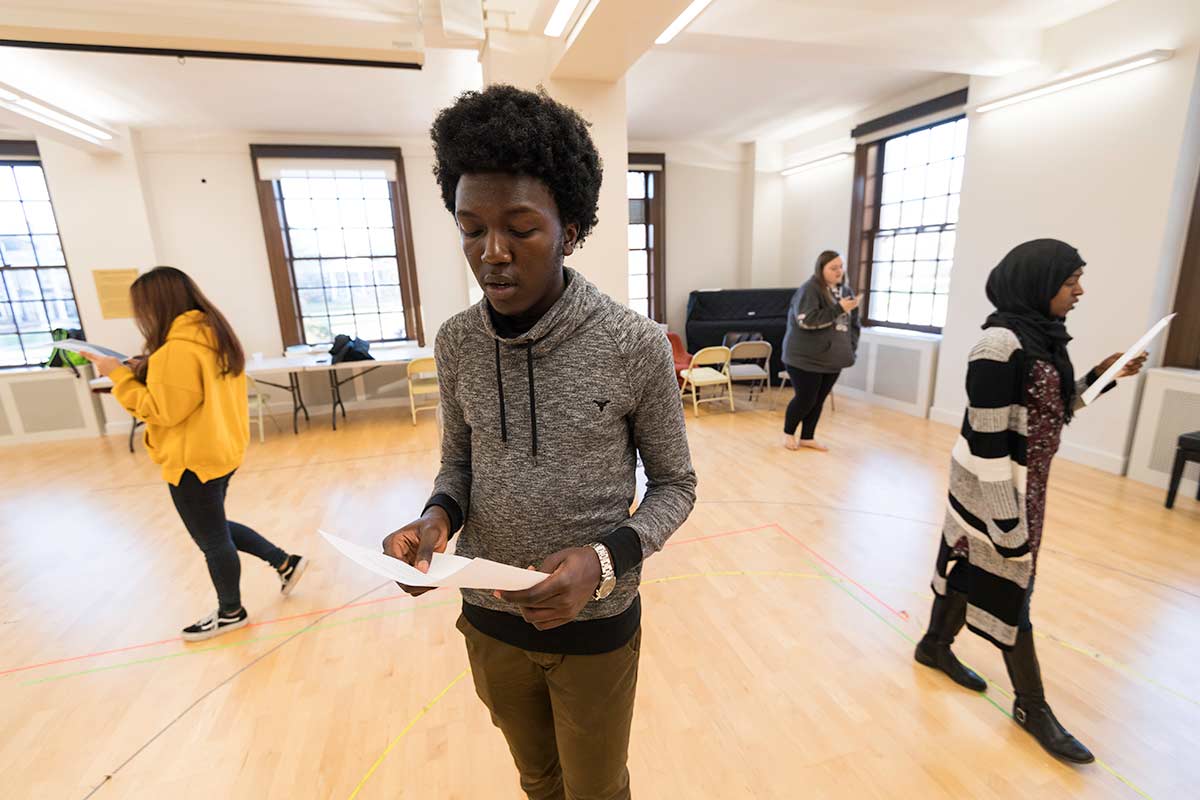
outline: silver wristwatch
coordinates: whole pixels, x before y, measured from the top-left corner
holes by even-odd
[[[604,544],[594,543],[590,546],[595,550],[599,558],[601,570],[601,580],[593,596],[593,600],[603,600],[611,594],[616,584],[616,577],[609,550]]]

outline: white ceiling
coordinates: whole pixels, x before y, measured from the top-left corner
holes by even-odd
[[[630,139],[743,141],[794,134],[830,123],[948,74],[1003,74],[1037,62],[1042,30],[1114,2],[1110,0],[717,0],[672,44],[652,48],[627,74]],[[242,35],[252,39],[262,18],[307,31],[340,25],[367,25],[422,30],[427,43],[422,71],[191,59],[182,65],[172,58],[0,48],[0,81],[99,123],[122,126],[424,137],[435,112],[461,91],[480,86],[481,72],[474,51],[439,48],[441,0],[0,0],[1,24],[108,25],[111,31],[125,20],[131,28],[151,14],[161,20],[245,20]],[[555,0],[485,0],[490,26],[523,29],[543,22]]]
[[[1033,65],[1038,60],[1042,30],[1106,6],[1115,0],[716,0],[676,41],[648,52],[627,75],[630,138],[640,140],[719,139],[743,141],[815,129],[948,74],[998,75]]]

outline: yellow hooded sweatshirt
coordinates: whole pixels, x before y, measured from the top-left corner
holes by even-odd
[[[202,311],[192,310],[178,316],[173,322],[164,345],[149,356],[147,384],[137,380],[129,368],[122,366],[112,372],[113,396],[133,415],[146,423],[145,443],[152,460],[161,466],[164,479],[177,486],[184,471],[191,470],[204,482],[226,475],[240,466],[249,440],[249,420],[246,375],[221,375],[215,337]]]

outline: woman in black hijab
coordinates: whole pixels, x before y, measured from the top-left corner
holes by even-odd
[[[1085,262],[1074,248],[1058,240],[1042,239],[1019,244],[993,269],[987,282],[987,297],[996,308],[983,325],[985,332],[970,354],[967,376],[968,407],[951,462],[949,498],[932,587],[935,594],[928,631],[915,650],[916,661],[942,671],[965,688],[984,692],[987,683],[957,660],[949,647],[964,624],[1001,648],[1014,689],[1013,718],[1050,753],[1073,763],[1090,763],[1094,755],[1059,723],[1047,703],[1035,650],[1029,611],[1045,514],[1046,487],[1052,458],[1058,450],[1062,429],[1081,405],[1080,396],[1121,354],[1111,355],[1077,382],[1068,353],[1065,319],[1084,293],[1081,282]],[[1146,358],[1145,352],[1125,366],[1117,377],[1136,375]]]

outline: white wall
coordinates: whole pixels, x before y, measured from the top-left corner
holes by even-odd
[[[743,288],[741,245],[743,174],[746,167],[741,146],[725,144],[640,141],[630,143],[631,152],[664,154],[666,161],[666,305],[668,326],[674,332],[684,335],[688,294],[693,290]]]
[[[817,255],[824,250],[836,250],[845,257],[849,238],[854,158],[847,158],[823,165],[783,178],[784,185],[781,280],[783,285],[797,286],[812,276]]]
[[[1200,6],[1180,1],[1121,2],[1045,34],[1045,61],[1068,73],[1155,48],[1179,48],[1170,61],[971,118],[953,282],[937,380],[934,418],[957,425],[965,402],[964,380],[967,354],[990,307],[983,290],[988,272],[1012,246],[1030,238],[1055,237],[1075,245],[1089,263],[1083,282],[1088,294],[1069,319],[1072,358],[1081,374],[1109,353],[1124,349],[1166,311],[1176,279],[1190,205],[1189,190],[1195,188],[1200,147],[1196,129],[1197,73]],[[1123,472],[1139,393],[1128,384],[1079,416],[1064,434],[1063,456],[1117,473]],[[975,104],[1045,80],[1045,71],[998,80],[972,79],[971,102]]]

